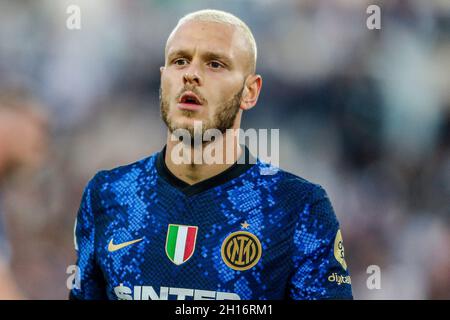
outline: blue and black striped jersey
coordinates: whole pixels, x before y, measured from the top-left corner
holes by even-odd
[[[70,294],[73,299],[125,299],[129,300],[164,299],[220,299],[224,300],[241,299],[263,300],[268,299],[352,299],[351,282],[344,256],[344,250],[338,221],[326,193],[322,187],[256,159],[254,163],[235,164],[220,174],[194,185],[189,185],[173,175],[165,166],[165,149],[132,164],[97,173],[85,188],[75,227],[78,278]],[[250,158],[249,150],[245,148],[244,157]]]

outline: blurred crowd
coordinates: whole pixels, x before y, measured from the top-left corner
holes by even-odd
[[[355,299],[450,299],[450,1],[391,0],[387,1],[317,0],[274,1],[268,0],[192,1],[61,0],[5,0],[0,5],[0,298],[49,299],[67,299],[67,267],[75,262],[73,227],[82,192],[87,182],[97,171],[132,162],[160,150],[165,142],[166,129],[159,116],[159,66],[164,63],[164,46],[168,35],[182,14],[205,8],[221,9],[235,14],[250,25],[258,45],[258,71],[263,77],[262,92],[257,106],[243,115],[243,128],[280,128],[280,167],[324,186],[328,192],[341,225]],[[381,7],[381,30],[368,30],[366,7],[375,3]],[[75,3],[81,8],[81,30],[68,30],[66,7]],[[366,284],[369,265],[378,265],[381,271],[381,289],[370,290]]]

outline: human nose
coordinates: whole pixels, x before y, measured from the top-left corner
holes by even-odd
[[[183,76],[183,80],[184,84],[188,84],[187,83],[191,84],[195,84],[198,86],[199,86],[203,83],[202,82],[201,78],[197,69],[193,67],[194,68],[189,68]]]

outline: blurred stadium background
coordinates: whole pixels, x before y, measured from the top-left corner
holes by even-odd
[[[263,89],[257,107],[244,114],[243,128],[280,128],[280,166],[325,187],[340,220],[355,299],[450,299],[450,0],[411,1],[315,0],[277,1],[273,0],[183,1],[69,0],[1,0],[0,5],[0,281],[0,298],[67,299],[66,268],[75,262],[73,226],[83,188],[96,171],[128,163],[160,150],[165,141],[165,128],[159,117],[158,88],[166,38],[181,16],[194,10],[212,8],[230,11],[246,21],[253,31],[258,44],[258,71],[263,77]],[[368,4],[378,4],[382,11],[381,30],[367,30],[366,24]],[[68,30],[66,9],[71,3],[81,7],[81,30]],[[368,265],[378,265],[381,269],[381,290],[369,290],[366,285]]]

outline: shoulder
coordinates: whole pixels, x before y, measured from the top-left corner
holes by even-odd
[[[138,181],[138,179],[144,175],[152,175],[154,171],[157,153],[151,155],[131,163],[110,169],[98,171],[88,182],[86,189],[92,192],[100,192],[108,190],[115,185],[121,185],[125,186]]]
[[[335,229],[338,224],[337,218],[326,190],[319,184],[310,181],[300,176],[282,169],[274,167],[258,160],[257,166],[259,171],[254,174],[258,176],[259,182],[259,187],[263,189],[270,190],[265,195],[268,199],[273,200],[277,207],[284,211],[298,227],[309,229],[313,229],[321,225],[326,229]],[[269,166],[272,174],[267,174]]]
[[[270,184],[274,188],[278,190],[280,194],[282,194],[300,203],[313,203],[328,198],[326,191],[322,186],[293,173],[267,163],[258,160],[256,165],[259,177],[263,183]]]

